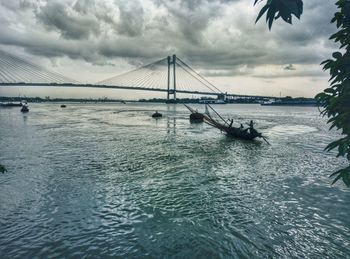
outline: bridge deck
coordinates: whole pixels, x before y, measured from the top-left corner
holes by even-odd
[[[43,83],[27,83],[22,82],[18,83],[0,83],[0,86],[39,86],[62,87],[72,87],[91,88],[95,88],[116,89],[137,90],[144,91],[167,92],[169,91],[167,89],[155,88],[136,87],[132,86],[126,86],[104,85],[86,84],[82,84],[60,83],[62,84],[54,83],[49,84]],[[183,90],[179,90],[181,89],[175,91],[178,93],[203,95],[205,95],[215,96],[222,95],[224,93],[208,92],[197,91]],[[226,93],[225,95],[228,97],[232,97],[253,98],[270,98],[272,97],[268,96],[246,95],[234,94]],[[172,90],[170,90],[170,94]]]

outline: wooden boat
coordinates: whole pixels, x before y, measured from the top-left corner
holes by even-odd
[[[233,120],[230,121],[226,120],[219,114],[208,104],[206,106],[206,111],[204,115],[204,122],[211,126],[212,126],[218,129],[223,132],[225,132],[227,136],[242,139],[249,140],[253,140],[256,138],[261,138],[269,144],[269,143],[264,136],[255,129],[254,130],[253,121],[250,122],[249,127],[246,128],[245,129],[241,123],[241,127],[234,127],[232,126],[233,122]],[[210,113],[208,109],[208,107],[219,117],[221,121],[219,121],[213,118]]]
[[[184,104],[186,108],[187,108],[191,111],[190,120],[191,122],[196,123],[200,123],[204,121],[204,116],[203,114],[198,112],[198,111],[193,109],[185,104]]]
[[[153,118],[158,118],[162,117],[162,114],[157,111],[153,114],[152,115]]]

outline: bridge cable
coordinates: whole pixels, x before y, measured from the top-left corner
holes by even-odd
[[[216,91],[214,90],[209,86],[204,83],[200,80],[194,75],[191,73],[185,68],[180,64],[177,65],[180,67],[195,79],[201,83],[207,88],[211,90],[211,91],[215,93]],[[221,91],[220,92],[221,94]]]
[[[179,58],[176,59],[178,60],[192,71],[202,79],[214,88],[221,93],[224,93],[214,85],[201,75],[198,73],[183,61]]]

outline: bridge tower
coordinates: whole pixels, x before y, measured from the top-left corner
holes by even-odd
[[[176,55],[173,55],[172,58],[169,56],[167,57],[168,65],[168,76],[167,85],[167,101],[171,102],[170,101],[170,95],[173,95],[173,99],[172,102],[176,102]],[[171,67],[172,65],[172,70],[174,71],[171,71]]]

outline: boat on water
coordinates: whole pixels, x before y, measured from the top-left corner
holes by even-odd
[[[153,118],[158,118],[162,117],[162,114],[157,111],[153,114],[152,115]]]
[[[204,121],[204,116],[203,114],[198,112],[198,110],[194,110],[194,109],[185,104],[184,105],[185,107],[190,110],[191,114],[190,115],[190,122],[197,123],[205,122]]]
[[[254,124],[252,120],[248,125],[248,127],[244,127],[242,123],[239,127],[234,127],[232,126],[233,122],[233,120],[226,120],[216,111],[208,104],[206,106],[206,111],[204,114],[204,122],[213,127],[218,129],[226,134],[227,136],[246,140],[253,140],[256,138],[262,138],[265,142],[269,144],[269,143],[265,137],[259,132],[254,128]],[[210,108],[210,110],[216,114],[216,116],[221,120],[218,120],[211,115],[208,108]]]

